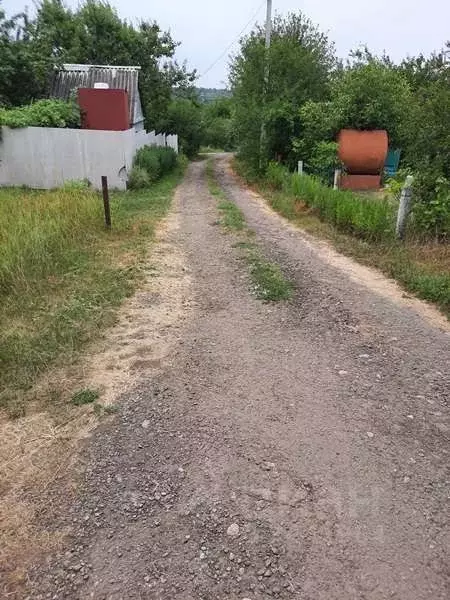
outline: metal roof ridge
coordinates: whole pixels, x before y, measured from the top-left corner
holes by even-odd
[[[62,63],[63,70],[82,71],[86,71],[91,68],[102,69],[108,70],[111,69],[133,71],[141,71],[141,66],[105,65],[88,64],[74,63]]]

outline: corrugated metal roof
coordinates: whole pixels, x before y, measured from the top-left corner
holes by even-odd
[[[140,67],[136,66],[83,65],[81,64],[64,64],[62,69],[54,72],[50,86],[50,97],[68,100],[73,92],[80,88],[93,88],[95,83],[104,83],[108,84],[109,88],[124,89],[128,92],[130,121],[134,125],[142,121],[144,117],[142,111],[138,87],[138,80]]]

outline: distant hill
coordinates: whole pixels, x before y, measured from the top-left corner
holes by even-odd
[[[220,98],[227,98],[231,97],[231,93],[228,89],[212,88],[197,88],[197,92],[200,100],[205,103],[212,102]]]

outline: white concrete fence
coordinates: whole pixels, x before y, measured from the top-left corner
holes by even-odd
[[[101,189],[101,175],[107,175],[109,188],[126,189],[126,183],[136,151],[144,145],[167,146],[178,152],[178,136],[150,133],[131,129],[124,131],[100,131],[96,130],[32,127],[13,129],[2,127],[0,145],[0,186],[26,186],[39,189],[50,189],[58,187],[71,180],[88,180],[94,188]]]

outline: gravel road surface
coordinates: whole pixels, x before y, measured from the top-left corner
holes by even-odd
[[[180,224],[169,240],[183,253],[191,281],[189,314],[177,332],[174,347],[158,369],[141,368],[132,387],[124,393],[118,413],[103,423],[86,443],[82,455],[83,473],[75,501],[60,500],[60,514],[45,526],[70,532],[64,549],[30,571],[27,598],[198,600],[263,600],[271,598],[311,600],[437,600],[450,597],[448,508],[449,490],[449,336],[446,328],[380,288],[379,277],[365,282],[327,257],[322,245],[284,223],[232,175],[227,155],[215,156],[216,174],[226,193],[243,211],[263,255],[279,265],[296,286],[292,301],[266,305],[252,295],[246,266],[233,234],[225,233],[218,223],[217,201],[208,193],[204,161],[191,163],[174,205]]]

